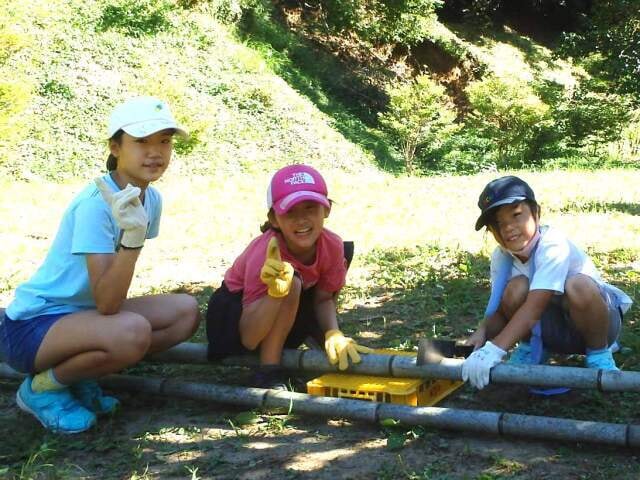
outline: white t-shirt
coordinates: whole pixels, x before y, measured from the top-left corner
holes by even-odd
[[[540,239],[531,256],[525,263],[499,246],[494,250],[491,260],[491,280],[492,290],[499,287],[503,290],[506,285],[499,285],[505,281],[499,279],[499,271],[504,267],[506,262],[512,262],[510,276],[505,280],[524,274],[529,280],[529,290],[550,290],[559,295],[563,294],[567,279],[578,274],[583,274],[593,278],[596,282],[609,290],[613,294],[624,313],[632,305],[632,300],[618,288],[604,282],[592,261],[585,252],[568,239],[561,231],[547,226],[542,226]],[[535,266],[532,276],[532,258]]]
[[[525,264],[518,258],[514,256],[511,277],[523,275],[530,279],[530,290],[537,290],[541,289],[554,291],[558,294],[564,293],[564,286],[567,279],[579,274],[583,274],[589,276],[599,284],[603,283],[599,274],[590,258],[579,248],[558,230],[547,226],[542,226],[540,239],[532,256],[535,263],[535,272],[531,279],[531,257]]]

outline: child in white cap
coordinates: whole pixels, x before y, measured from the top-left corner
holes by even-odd
[[[577,246],[556,229],[540,224],[540,209],[533,191],[526,182],[516,176],[503,176],[486,185],[477,202],[482,213],[476,223],[476,231],[486,225],[499,243],[491,257],[491,294],[484,318],[477,330],[467,341],[477,348],[462,366],[462,377],[480,390],[489,383],[491,368],[503,359],[509,349],[519,342],[509,361],[515,364],[536,364],[542,362],[548,353],[585,354],[585,367],[607,370],[618,370],[611,354],[621,330],[622,316],[633,302],[624,292],[602,280],[591,259]]]
[[[268,221],[262,228],[263,233],[252,241],[226,272],[223,283],[214,293],[209,301],[206,319],[210,359],[218,359],[228,355],[259,350],[261,368],[257,370],[254,383],[258,387],[284,389],[289,379],[280,366],[283,347],[296,348],[309,337],[324,346],[330,362],[346,370],[350,358],[355,364],[361,360],[358,352],[372,351],[343,335],[338,326],[335,299],[336,295],[345,284],[347,265],[343,240],[339,236],[324,227],[324,221],[331,209],[326,183],[318,171],[308,165],[290,165],[279,170],[272,176],[267,195]]]
[[[75,197],[64,214],[59,229],[47,256],[35,275],[18,287],[0,326],[0,342],[9,363],[14,369],[29,374],[17,391],[17,402],[20,408],[34,415],[46,428],[59,433],[74,433],[86,430],[96,423],[96,414],[112,413],[118,405],[117,399],[103,395],[95,379],[138,362],[145,354],[164,350],[189,337],[198,326],[199,317],[196,299],[190,296],[169,294],[127,298],[136,263],[146,239],[157,237],[162,207],[161,196],[150,184],[161,177],[171,160],[173,134],[186,134],[175,122],[166,103],[153,97],[137,97],[117,106],[111,116],[108,129],[110,155],[107,164],[108,174],[98,178]]]

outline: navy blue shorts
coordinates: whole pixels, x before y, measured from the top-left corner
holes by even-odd
[[[583,354],[587,351],[584,339],[576,329],[568,311],[562,304],[562,296],[554,296],[550,303],[541,316],[541,324],[543,344],[546,349],[552,353],[569,354]],[[600,293],[607,306],[609,319],[608,340],[608,346],[612,345],[619,337],[622,325],[622,312],[615,302],[613,295],[604,286],[600,286]]]
[[[36,355],[45,336],[53,324],[69,313],[58,314],[43,315],[27,320],[12,320],[5,314],[0,324],[0,347],[6,362],[15,370],[25,373],[36,373],[34,369],[34,363]]]

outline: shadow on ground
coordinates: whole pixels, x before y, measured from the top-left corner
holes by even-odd
[[[636,203],[626,202],[605,202],[589,200],[591,201],[578,201],[570,202],[560,208],[561,213],[607,213],[616,212],[636,216],[640,215],[640,205]]]
[[[13,396],[19,382],[0,380],[0,430],[11,433],[10,441],[0,442],[0,475],[4,478],[274,478],[317,478],[321,479],[364,478],[390,479],[401,478],[519,478],[523,479],[564,478],[638,478],[640,470],[635,452],[628,449],[491,436],[398,425],[393,427],[342,420],[268,412],[254,412],[255,423],[243,426],[238,419],[244,408],[205,402],[143,394],[113,392],[122,399],[123,410],[111,418],[102,419],[95,430],[68,438],[46,433],[32,417],[18,411]],[[375,281],[369,289],[345,288],[340,315],[343,330],[367,345],[412,350],[421,336],[464,338],[481,315],[489,288],[485,276],[489,265],[485,256],[431,246],[408,250],[398,249],[371,252],[353,265],[368,265]],[[444,400],[440,406],[623,423],[640,423],[636,393],[607,394],[595,391],[573,391],[565,395],[545,399],[531,394],[525,386],[493,386],[478,393],[466,385]],[[249,370],[216,365],[163,365],[142,363],[124,373],[153,377],[169,377],[189,381],[248,386]],[[637,315],[633,309],[625,320],[623,344],[632,346],[628,352],[616,356],[625,369],[637,369],[640,332]],[[638,279],[625,270],[605,271],[607,278],[629,292],[638,292]],[[171,290],[194,294],[203,309],[213,288],[192,283]],[[204,325],[191,340],[205,342]],[[595,252],[596,259],[616,252]]]

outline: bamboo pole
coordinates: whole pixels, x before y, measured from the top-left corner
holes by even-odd
[[[583,442],[640,448],[640,426],[629,424],[618,424],[506,413],[434,407],[413,407],[384,403],[328,397],[319,397],[300,393],[256,388],[194,383],[171,379],[151,379],[122,375],[110,375],[100,382],[109,388],[172,396],[266,409],[287,409],[294,413],[309,414],[332,418],[339,417],[376,423],[387,418],[393,418],[406,425],[419,425],[445,429],[553,440]]]
[[[127,375],[110,375],[101,379],[100,383],[105,387],[114,390],[122,390],[156,395],[171,396],[262,409],[285,409],[295,414],[309,414],[332,418],[343,418],[376,423],[384,419],[392,418],[406,425],[418,425],[449,430],[518,437],[612,445],[636,448],[640,446],[640,425],[619,424],[486,411],[433,407],[412,407],[401,405],[328,397],[318,397],[300,393],[256,388],[196,383],[166,378],[150,378]],[[0,364],[0,377],[18,379],[24,377],[4,364]]]
[[[491,384],[518,384],[545,387],[561,386],[582,389],[597,389],[603,391],[627,391],[640,392],[640,372],[628,371],[609,371],[576,367],[539,365],[513,365],[506,363],[500,363],[491,369]],[[368,354],[361,356],[362,360],[360,364],[350,366],[344,373],[411,378],[440,378],[452,380],[461,380],[462,359],[443,358],[439,363],[418,365],[414,356]],[[317,350],[288,350],[283,351],[282,364],[287,369],[321,373],[338,371],[337,366],[329,364],[324,352]],[[180,363],[203,364],[209,363],[207,356],[207,345],[203,344],[184,342],[164,352],[150,356],[146,360],[161,363]],[[247,366],[258,365],[257,357],[249,356],[233,356],[223,359],[220,363],[229,366]]]
[[[313,414],[319,416],[376,422],[388,418],[395,419],[406,425],[420,425],[445,429],[553,440],[583,442],[633,447],[640,447],[640,426],[629,424],[618,424],[506,413],[435,407],[412,407],[401,405],[328,397],[319,397],[300,393],[256,388],[194,383],[171,379],[151,379],[122,375],[110,375],[100,382],[106,387],[160,395],[172,396],[266,409],[274,408],[290,409],[291,413]]]

